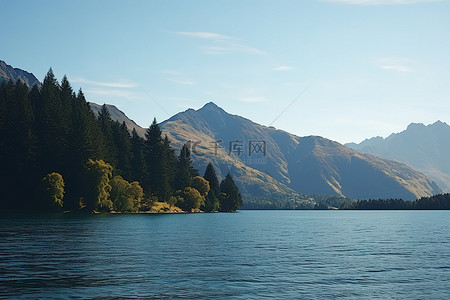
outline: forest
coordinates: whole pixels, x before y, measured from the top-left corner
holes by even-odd
[[[2,167],[0,174],[0,211],[43,211],[128,212],[149,211],[154,203],[162,202],[189,212],[204,211],[208,212],[221,211],[227,212],[236,211],[242,204],[242,197],[229,173],[220,183],[211,162],[202,177],[193,166],[189,148],[186,144],[176,153],[167,137],[163,135],[155,119],[146,132],[146,138],[141,138],[135,130],[130,133],[124,123],[113,121],[105,104],[96,118],[81,89],[75,94],[66,76],[59,83],[50,68],[41,86],[34,85],[31,89],[21,81],[2,82],[0,86],[0,163]]]
[[[428,197],[423,197],[414,201],[406,201],[402,199],[363,199],[357,200],[349,198],[337,196],[300,194],[296,197],[292,196],[278,199],[278,201],[271,201],[261,197],[255,197],[248,199],[241,209],[285,210],[334,210],[338,209],[343,210],[450,210],[450,193],[439,194]]]
[[[352,203],[344,205],[341,209],[362,210],[450,210],[450,194],[446,193],[447,194],[440,194],[429,197],[423,197],[414,201],[407,201],[400,199],[379,199],[359,200]]]

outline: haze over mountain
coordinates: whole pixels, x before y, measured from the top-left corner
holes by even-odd
[[[13,68],[13,67],[5,63],[4,61],[0,60],[0,82],[5,81],[11,80],[15,83],[18,79],[19,80],[23,81],[27,86],[31,88],[33,85],[38,84],[39,87],[41,84],[39,81],[33,74],[23,70],[17,68]]]
[[[449,153],[450,145],[450,126],[443,122],[438,121],[433,124],[427,125],[415,123],[410,124],[407,129],[399,133],[394,133],[385,139],[381,137],[375,137],[364,141],[358,144],[353,143],[347,144],[347,146],[360,152],[373,154],[378,156],[403,162],[422,172],[435,181],[445,192],[450,192],[450,157]]]

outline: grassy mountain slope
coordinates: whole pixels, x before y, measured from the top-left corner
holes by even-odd
[[[361,154],[338,143],[319,137],[307,137],[301,138],[283,131],[257,124],[247,119],[227,113],[213,103],[209,103],[199,110],[190,109],[174,116],[161,124],[163,131],[170,136],[173,142],[180,145],[187,141],[198,142],[197,152],[201,154],[194,157],[194,161],[214,160],[221,170],[230,170],[237,180],[243,184],[252,180],[257,176],[254,170],[270,176],[289,188],[299,193],[343,195],[358,198],[383,198],[396,197],[411,200],[419,197],[432,195],[441,191],[437,185],[425,176],[404,164],[379,158],[375,156]],[[250,141],[264,141],[266,145],[266,156],[260,155],[255,157],[249,155]],[[231,143],[240,140],[243,151],[239,156],[231,151]],[[221,151],[213,152],[214,141],[219,141]],[[259,180],[267,181],[266,177],[259,177]],[[247,170],[244,166],[251,167]]]

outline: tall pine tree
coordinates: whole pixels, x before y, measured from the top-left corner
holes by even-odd
[[[131,143],[131,159],[130,163],[131,167],[131,173],[130,180],[134,181],[138,181],[139,183],[143,183],[143,179],[147,177],[147,170],[145,162],[144,153],[144,140],[140,137],[134,128],[132,132]]]
[[[220,204],[218,198],[220,195],[220,188],[218,179],[215,171],[213,166],[211,162],[209,162],[205,171],[203,178],[209,182],[210,188],[205,200],[204,210],[209,212],[214,211],[218,211],[220,207]]]
[[[116,159],[117,163],[115,166],[116,174],[122,176],[126,178],[130,178],[131,168],[130,164],[131,152],[131,138],[128,130],[124,122],[121,124],[117,121],[112,124],[113,140],[117,155]]]
[[[228,173],[225,178],[220,184],[220,188],[221,194],[219,198],[220,204],[220,210],[225,212],[229,212],[236,211],[242,204],[242,197],[230,174]]]
[[[192,165],[192,161],[190,152],[188,144],[184,144],[182,148],[178,157],[177,165],[176,182],[175,186],[177,190],[183,190],[191,185],[192,179],[195,175],[194,176],[194,171]]]
[[[106,104],[104,104],[98,114],[98,122],[103,133],[103,137],[105,148],[105,152],[103,155],[103,159],[114,167],[116,167],[118,163],[118,150],[114,141],[114,134],[113,130],[114,122],[112,119],[109,111]]]
[[[167,153],[161,131],[155,119],[147,130],[144,152],[148,174],[144,180],[144,184],[143,188],[147,195],[152,194],[156,196],[162,201],[167,201],[171,194],[170,176],[168,166],[169,165]]]

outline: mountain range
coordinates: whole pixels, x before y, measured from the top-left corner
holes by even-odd
[[[162,131],[168,135],[174,146],[178,148],[185,142],[197,143],[193,156],[195,165],[201,170],[211,160],[223,176],[228,170],[235,178],[244,194],[251,195],[268,195],[273,196],[289,193],[325,194],[364,199],[371,198],[385,198],[396,197],[410,200],[441,192],[440,188],[426,176],[403,163],[379,158],[373,155],[360,153],[336,142],[317,136],[299,137],[284,131],[258,124],[239,116],[229,114],[212,102],[197,110],[190,109],[180,113],[161,123]],[[255,145],[265,147],[265,153],[251,153]]]
[[[376,198],[401,198],[409,200],[440,193],[441,189],[436,183],[420,172],[399,161],[384,159],[372,154],[362,153],[333,141],[319,136],[299,137],[284,131],[258,124],[240,116],[230,114],[211,102],[198,110],[190,109],[179,113],[159,124],[163,132],[167,135],[175,149],[180,149],[185,142],[190,144],[194,165],[202,174],[208,162],[212,162],[216,168],[219,178],[223,178],[230,171],[245,198],[258,197],[266,197],[272,199],[295,197],[301,193],[334,195],[361,199]],[[0,66],[3,80],[16,80],[26,78],[29,86],[39,82],[34,75],[19,69],[15,69],[3,62]],[[136,129],[141,136],[145,136],[145,131],[113,105],[106,105],[113,119],[126,123],[129,130]],[[97,114],[101,106],[90,102],[91,109]]]
[[[450,192],[450,157],[449,153],[450,145],[450,126],[444,122],[438,121],[433,124],[427,125],[419,123],[413,123],[408,126],[407,129],[399,133],[394,133],[386,138],[376,137],[368,139],[358,144],[354,143],[346,144],[346,146],[363,153],[370,153],[382,157],[402,162],[407,164],[420,171],[432,179],[446,192]]]

